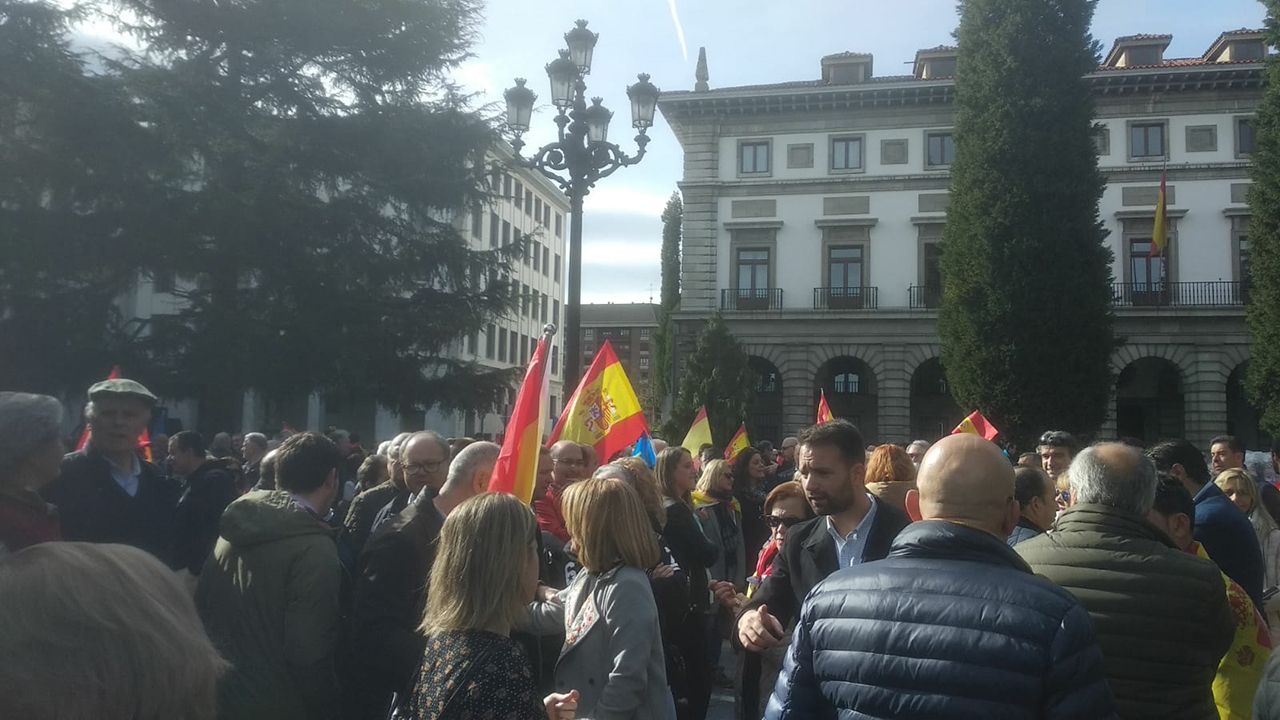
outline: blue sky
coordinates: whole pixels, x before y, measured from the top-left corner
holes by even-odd
[[[487,100],[498,101],[515,76],[526,77],[540,100],[527,141],[534,147],[555,137],[544,65],[554,58],[574,20],[583,17],[599,35],[588,90],[616,112],[609,138],[634,151],[625,88],[639,72],[649,72],[662,90],[692,90],[698,47],[706,46],[711,88],[817,78],[822,55],[849,50],[874,53],[876,75],[908,73],[916,49],[949,43],[958,17],[952,0],[898,0],[888,3],[859,0],[791,0],[782,3],[751,0],[489,0],[474,58],[458,71],[455,78]],[[587,199],[584,232],[583,302],[645,302],[659,294],[660,215],[682,172],[682,152],[660,115],[651,131],[648,155],[640,165],[622,169],[602,182]],[[1174,36],[1166,57],[1200,56],[1222,30],[1261,26],[1265,11],[1258,0],[1101,0],[1094,18],[1093,35],[1107,48],[1116,36],[1139,33],[1168,33]]]

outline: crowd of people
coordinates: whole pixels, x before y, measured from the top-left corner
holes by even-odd
[[[187,430],[138,447],[157,399],[139,382],[115,378],[89,388],[85,446],[67,454],[62,404],[42,394],[0,394],[0,718],[121,720],[203,719],[704,719],[714,694],[731,695],[738,718],[1025,718],[1280,719],[1280,539],[1280,492],[1228,435],[1201,449],[1187,441],[1082,443],[1063,430],[1044,432],[1034,453],[1017,454],[971,434],[868,447],[854,424],[838,419],[726,456],[720,447],[688,449],[654,439],[655,463],[636,457],[597,458],[593,447],[562,440],[542,450],[532,500],[487,491],[501,448],[490,442],[408,431],[367,450],[347,431],[203,436]],[[1280,471],[1279,444],[1271,448],[1271,470]]]

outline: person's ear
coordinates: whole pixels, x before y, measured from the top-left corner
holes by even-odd
[[[1170,528],[1174,537],[1172,538],[1175,542],[1180,543],[1192,540],[1193,534],[1191,527],[1191,518],[1184,513],[1178,513],[1170,517]]]
[[[1006,509],[1001,528],[1003,536],[1007,537],[1016,527],[1021,515],[1021,505],[1014,497],[1010,497],[1007,501]]]
[[[850,474],[849,478],[851,483],[859,488],[865,487],[865,462],[859,462],[850,468]]]
[[[474,496],[483,493],[487,490],[492,473],[492,468],[487,469],[481,468],[474,473],[472,486]]]
[[[338,471],[336,467],[328,473],[325,482],[325,487],[336,489],[338,488]]]
[[[912,521],[922,521],[922,515],[920,509],[920,494],[915,488],[906,490],[905,503],[907,513]]]

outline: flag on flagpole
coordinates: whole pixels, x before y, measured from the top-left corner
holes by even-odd
[[[951,434],[955,434],[966,433],[978,435],[989,441],[993,440],[999,435],[999,431],[986,419],[980,411],[975,410],[957,425]]]
[[[817,413],[817,423],[822,423],[829,422],[835,419],[835,418],[825,397],[825,391],[820,389],[820,398]]]
[[[549,439],[550,444],[564,439],[593,446],[601,462],[608,462],[614,455],[632,445],[648,428],[640,403],[610,342],[606,340],[568,402]]]
[[[690,452],[693,457],[697,458],[703,446],[714,444],[705,406],[700,406],[693,422],[681,445]]]
[[[724,456],[726,460],[733,461],[739,453],[751,446],[750,445],[744,422],[735,433],[725,451]]]
[[[650,436],[646,431],[636,443],[634,448],[633,457],[637,457],[643,460],[650,469],[656,468],[657,459],[654,447]]]
[[[1149,257],[1155,257],[1162,256],[1163,251],[1167,244],[1167,208],[1166,175],[1164,169],[1162,171],[1153,223],[1152,239]],[[1151,278],[1150,282],[1160,282],[1164,278]]]
[[[535,484],[543,433],[548,413],[550,375],[548,371],[549,340],[555,331],[554,325],[544,327],[544,334],[537,344],[507,423],[502,447],[490,479],[488,491],[510,493],[527,504],[531,501]]]

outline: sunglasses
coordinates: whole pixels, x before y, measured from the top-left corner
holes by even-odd
[[[775,529],[779,527],[789,528],[798,523],[803,521],[803,518],[789,517],[783,517],[771,515],[767,515],[763,518],[770,528]]]

